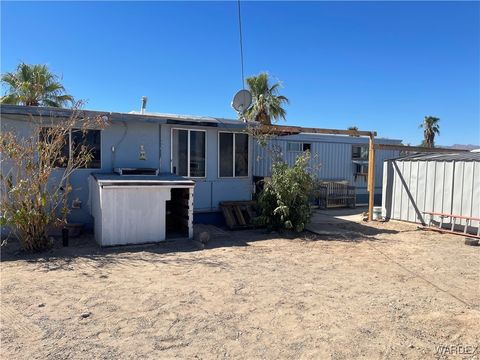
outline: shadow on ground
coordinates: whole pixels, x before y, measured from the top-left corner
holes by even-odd
[[[398,231],[375,226],[363,221],[363,213],[368,209],[364,208],[358,208],[354,209],[339,209],[317,210],[314,211],[310,222],[305,229],[322,238],[339,241],[353,241],[376,240],[375,237],[381,234],[396,234]]]
[[[198,242],[187,239],[172,239],[160,243],[116,246],[112,247],[99,247],[92,234],[86,234],[70,239],[68,247],[62,247],[62,239],[56,238],[51,249],[37,253],[29,253],[22,251],[20,245],[16,239],[10,239],[1,249],[1,262],[16,261],[23,261],[48,264],[48,270],[67,269],[69,264],[77,258],[84,258],[98,262],[97,266],[109,263],[120,262],[124,260],[146,262],[173,263],[184,264],[190,262],[198,263],[198,259],[194,257],[180,257],[181,253],[190,253],[205,249],[236,247],[246,247],[252,242],[277,238],[293,238],[299,236],[283,236],[278,233],[267,233],[265,229],[253,229],[255,230],[224,231],[225,235],[212,238],[204,247]],[[221,265],[219,261],[212,260],[212,265],[217,266]],[[201,259],[205,265],[209,265],[210,260]],[[149,256],[153,254],[167,255],[159,257]]]
[[[228,266],[215,257],[179,256],[183,253],[193,253],[204,248],[197,242],[186,239],[172,239],[161,243],[106,247],[102,248],[97,245],[92,234],[86,234],[76,238],[71,238],[68,247],[62,247],[61,239],[56,239],[53,248],[40,253],[26,253],[20,250],[19,242],[15,240],[9,240],[7,244],[1,248],[1,261],[4,262],[20,260],[40,264],[48,271],[59,269],[68,269],[70,264],[77,258],[82,258],[93,260],[99,268],[107,264],[126,261],[140,263],[144,262],[155,263],[173,263],[182,264],[202,262],[206,265],[217,266]],[[205,246],[204,249],[236,247],[246,247],[252,242],[273,239],[289,239],[300,238],[311,240],[345,241],[350,242],[369,241],[378,240],[374,237],[383,233],[398,233],[398,231],[380,228],[369,225],[361,220],[363,211],[360,207],[359,209],[315,210],[310,223],[306,228],[306,232],[300,234],[268,232],[264,229],[229,231],[219,230]],[[154,254],[166,256],[149,256]]]

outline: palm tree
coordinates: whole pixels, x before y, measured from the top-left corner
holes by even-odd
[[[420,124],[420,128],[423,128],[424,132],[424,139],[422,143],[422,146],[430,148],[432,148],[435,146],[434,143],[435,137],[436,135],[440,135],[440,128],[439,123],[440,119],[436,117],[430,116],[425,116],[424,120],[422,124]]]
[[[259,75],[250,77],[246,79],[247,84],[252,95],[253,100],[252,105],[245,113],[245,119],[257,121],[265,125],[271,125],[272,119],[277,120],[281,118],[285,120],[286,116],[286,112],[282,105],[289,103],[289,100],[284,96],[277,94],[279,93],[280,83],[276,83],[270,86],[268,73],[260,73]]]
[[[0,104],[9,104],[31,106],[41,106],[62,107],[68,103],[73,103],[73,97],[65,93],[65,89],[59,81],[59,77],[51,73],[46,65],[35,64],[31,65],[20,62],[15,72],[7,72],[1,76],[1,80],[8,88],[7,93],[0,100]]]

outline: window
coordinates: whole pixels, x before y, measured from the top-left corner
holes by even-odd
[[[368,160],[368,146],[362,145],[363,146],[357,145],[353,145],[352,148],[352,159]]]
[[[355,164],[355,174],[358,175],[367,175],[368,173],[368,164]]]
[[[352,157],[354,168],[354,172],[355,180],[357,180],[358,176],[367,178],[368,172],[368,162],[369,150],[367,145],[352,145]]]
[[[172,129],[172,173],[182,176],[191,177],[206,177],[206,132],[201,130]]]
[[[298,142],[288,142],[287,145],[287,151],[292,152],[298,152],[302,151],[302,143]]]
[[[287,151],[292,152],[300,152],[311,151],[311,143],[293,142],[287,142]]]
[[[248,140],[248,134],[235,134],[235,164],[235,176],[242,177],[248,176],[248,147],[249,149]]]
[[[234,167],[233,158],[233,139],[234,133],[219,133],[219,177],[233,177],[233,171]]]
[[[190,177],[205,177],[205,166],[206,148],[205,150],[206,141],[205,132],[199,131],[190,131],[190,159],[189,163]]]
[[[86,146],[91,152],[92,157],[91,157],[90,161],[86,164],[85,168],[101,168],[101,140],[100,136],[101,132],[100,130],[88,130],[84,131],[78,130],[73,130],[71,133],[71,151],[73,156],[75,156],[75,151],[82,146]]]
[[[54,166],[58,168],[62,168],[66,167],[69,157],[69,138],[70,137],[66,136],[61,139],[62,143],[63,142],[61,150],[59,156],[55,161]],[[54,135],[50,133],[51,128],[43,127],[40,132],[39,137],[39,142],[45,142],[48,144],[52,144],[53,140],[52,136]]]
[[[87,130],[78,130],[74,129],[65,137],[60,159],[56,163],[56,167],[66,167],[69,156],[75,156],[75,150],[80,148],[78,146],[86,146],[91,151],[92,157],[90,161],[86,164],[85,168],[101,168],[101,130],[95,130],[91,129]],[[43,140],[45,136],[48,136],[48,128],[43,128],[41,134]]]
[[[231,133],[219,132],[219,177],[244,177],[248,176],[249,156],[249,143],[248,135],[240,133]]]

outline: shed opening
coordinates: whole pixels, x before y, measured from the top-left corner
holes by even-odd
[[[189,237],[189,208],[190,198],[189,200],[190,193],[188,188],[171,188],[171,200],[166,202],[166,239]]]

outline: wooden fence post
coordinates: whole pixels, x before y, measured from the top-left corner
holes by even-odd
[[[374,204],[375,184],[375,154],[374,137],[374,133],[369,134],[369,155],[368,160],[369,158],[368,167],[368,187],[367,185],[369,198],[368,205],[368,221],[372,221],[373,209]]]

